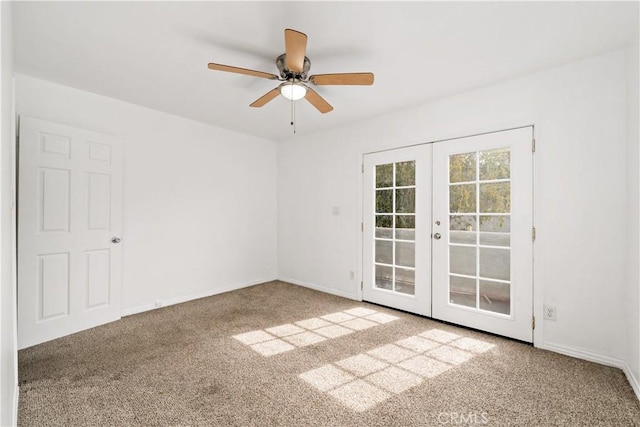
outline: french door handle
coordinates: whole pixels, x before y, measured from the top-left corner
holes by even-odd
[[[439,240],[441,239],[441,234],[439,233],[435,233],[433,236],[434,239]]]
[[[115,236],[111,238],[111,242],[115,244],[117,244],[121,242],[121,238],[116,236]]]

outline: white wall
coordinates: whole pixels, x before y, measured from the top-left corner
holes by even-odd
[[[358,256],[361,244],[360,223],[360,167],[363,153],[384,149],[535,123],[537,144],[536,163],[535,218],[538,233],[534,251],[537,326],[535,336],[535,345],[619,365],[625,354],[626,314],[623,306],[627,280],[626,240],[627,220],[625,154],[627,149],[626,132],[625,52],[618,51],[585,60],[336,129],[308,136],[297,136],[280,144],[278,154],[278,271],[281,278],[356,299],[359,279],[349,280],[349,270],[360,271]],[[542,321],[542,301],[557,306],[557,322]],[[341,216],[332,216],[331,206],[340,206]]]
[[[627,342],[628,346],[626,360],[631,376],[630,381],[640,399],[640,241],[639,215],[640,211],[640,169],[639,102],[639,53],[638,34],[636,34],[635,41],[627,50],[626,64],[627,98],[627,136],[628,148],[627,155],[628,199],[628,256],[629,278],[626,298],[627,306]]]
[[[12,161],[14,140],[13,135],[13,59],[12,36],[12,19],[11,2],[0,2],[0,10],[1,68],[0,73],[1,91],[0,134],[0,161],[1,165],[0,184],[0,385],[0,426],[15,425],[17,413],[17,358],[15,297],[13,248],[14,242],[13,221],[14,209],[12,189],[14,185]]]
[[[276,148],[273,142],[225,130],[201,123],[19,74],[16,78],[16,107],[19,114],[113,135],[124,141],[123,292],[123,309],[126,314],[152,308],[156,300],[162,301],[165,305],[274,279],[277,275],[276,246]]]

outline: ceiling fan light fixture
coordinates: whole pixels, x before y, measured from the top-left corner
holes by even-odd
[[[299,83],[283,83],[280,87],[280,92],[283,96],[289,100],[296,101],[305,97],[307,90],[305,86]]]

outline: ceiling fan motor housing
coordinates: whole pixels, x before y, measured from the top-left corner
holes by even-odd
[[[288,80],[292,79],[306,81],[308,76],[308,72],[311,64],[309,58],[305,56],[304,60],[303,69],[301,73],[293,72],[286,67],[286,63],[285,59],[287,54],[281,54],[276,60],[276,65],[280,73],[281,79]]]

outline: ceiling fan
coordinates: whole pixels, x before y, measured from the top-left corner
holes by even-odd
[[[309,87],[309,84],[319,85],[372,85],[375,77],[371,72],[353,73],[321,74],[308,76],[311,63],[306,55],[307,35],[291,29],[285,29],[285,53],[277,57],[275,62],[280,75],[237,67],[213,63],[208,64],[208,69],[228,72],[281,81],[280,85],[259,98],[249,106],[254,107],[262,107],[280,94],[286,98],[293,101],[304,98],[323,114],[332,111],[333,107],[315,91]]]

